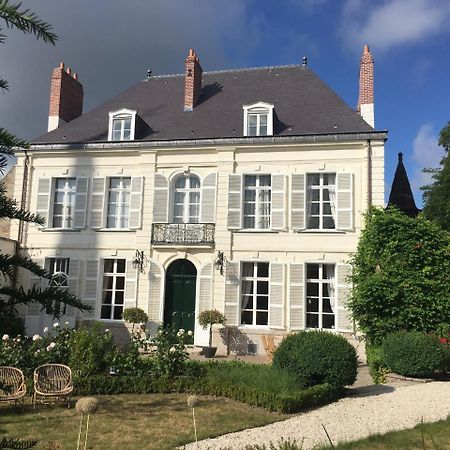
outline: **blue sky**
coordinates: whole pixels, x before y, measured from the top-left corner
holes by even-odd
[[[0,98],[0,125],[28,139],[46,131],[50,73],[62,60],[78,74],[85,88],[85,112],[146,77],[146,70],[151,67],[154,74],[182,73],[188,48],[195,48],[204,70],[300,63],[303,56],[308,56],[308,65],[351,106],[355,107],[357,101],[359,60],[363,44],[369,44],[375,60],[375,123],[377,129],[388,129],[389,137],[386,147],[386,185],[388,193],[395,169],[398,151],[402,151],[418,205],[422,205],[419,187],[428,180],[420,170],[424,167],[436,167],[444,151],[437,146],[438,133],[450,118],[450,26],[450,0],[156,0],[78,0],[74,2],[55,0],[24,0],[24,4],[53,25],[60,39],[54,48],[16,31],[9,31],[6,43],[0,46],[1,76],[10,81],[10,92]]]

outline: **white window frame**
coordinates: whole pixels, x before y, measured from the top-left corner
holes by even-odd
[[[56,273],[60,273],[66,276],[66,286],[57,286],[59,289],[68,290],[69,273],[70,263],[70,257],[62,257],[56,256],[54,257],[46,257],[44,262],[44,266],[47,271],[50,275],[54,275]],[[66,315],[67,306],[66,304],[62,304],[62,315]],[[49,280],[49,285],[51,284],[51,280]],[[47,310],[46,309],[46,314],[49,314]],[[54,270],[58,268],[60,270]]]
[[[239,314],[238,318],[240,327],[263,328],[269,328],[270,300],[270,262],[266,261],[252,260],[240,262],[240,274],[241,272],[239,291]],[[244,281],[253,281],[253,293],[251,294],[253,298],[253,306],[251,309],[243,308],[243,298],[244,294],[242,289]],[[268,289],[267,290],[267,294],[260,294],[260,296],[267,296],[267,310],[263,309],[257,309],[257,304],[258,290],[257,288],[258,282],[267,282]],[[258,277],[257,272],[258,264],[267,264],[268,268],[268,272],[267,277]],[[256,316],[257,312],[267,312],[267,324],[256,324]],[[242,323],[242,311],[252,311],[252,324],[246,324]],[[243,269],[244,264],[253,264],[253,276],[249,277],[243,277],[244,270]]]
[[[75,212],[77,189],[77,177],[53,177],[51,185],[51,214],[49,220],[52,229],[73,229],[73,225],[75,218]],[[58,227],[54,227],[54,216],[55,198],[57,190],[57,180],[65,180],[65,184],[63,189],[58,191],[63,193],[63,201],[62,222],[62,226]],[[70,205],[68,201],[70,192],[73,196],[73,205]],[[68,180],[74,180],[74,186],[71,188],[68,187]],[[72,206],[72,210],[73,211],[69,212],[69,207]]]
[[[106,199],[105,204],[105,217],[104,221],[105,229],[112,230],[129,230],[130,220],[131,198],[131,188],[132,176],[118,176],[116,177],[107,177],[105,189],[106,191],[105,195]],[[117,221],[117,226],[113,227],[108,226],[109,208],[110,201],[111,183],[113,179],[120,179],[120,186],[118,189],[114,189],[118,194],[116,211],[119,211],[119,215],[120,216],[116,217]],[[127,221],[127,226],[122,228],[121,224],[122,216],[120,212],[122,209],[123,203],[123,193],[125,192],[125,188],[123,186],[123,179],[129,179],[130,183],[128,188],[129,194],[128,212]]]
[[[121,133],[121,139],[118,141],[131,141],[135,139],[135,135],[136,121],[137,110],[123,109],[109,113],[108,138],[109,142],[113,140],[114,125],[114,121],[118,120],[122,120],[131,119],[130,139],[123,139],[123,134],[124,128],[122,122]]]
[[[170,216],[172,223],[185,223],[185,224],[192,223],[200,223],[201,212],[202,182],[201,178],[197,174],[191,173],[186,174],[182,173],[184,174],[179,174],[174,177],[171,183],[171,214]],[[183,209],[183,220],[180,222],[175,222],[175,202],[176,192],[184,192]],[[198,221],[192,221],[190,215],[190,206],[195,204],[190,202],[190,192],[198,192]],[[177,181],[182,178],[189,181],[188,182],[189,187],[181,188],[176,188]],[[199,183],[199,188],[192,188],[190,185],[190,178],[192,177],[197,178]]]
[[[272,226],[272,175],[265,173],[250,173],[242,175],[242,224],[243,230],[249,230],[270,231]],[[250,186],[248,190],[255,190],[255,225],[252,229],[245,226],[245,208],[246,200],[245,202],[246,180],[247,176],[256,176],[256,186]],[[261,213],[261,204],[259,194],[261,190],[265,190],[269,191],[270,197],[270,210],[268,216],[268,227],[261,227],[261,217],[265,217]],[[260,186],[260,177],[269,175],[270,179],[270,186]]]
[[[305,229],[308,230],[333,231],[337,230],[337,172],[311,172],[306,174],[305,187]],[[334,197],[335,207],[334,228],[323,228],[324,214],[324,204],[323,193],[325,189],[329,190],[329,186],[334,186]],[[308,213],[309,207],[309,190],[312,189],[319,191],[319,215],[318,213],[319,221],[319,228],[309,228],[308,223],[310,218],[310,214]],[[334,175],[335,178],[334,185],[323,185],[323,175]],[[307,180],[312,176],[319,176],[319,186],[310,187]]]
[[[101,291],[100,312],[99,316],[100,320],[111,321],[123,321],[123,318],[118,319],[114,319],[114,312],[116,306],[122,306],[122,315],[125,308],[125,294],[126,282],[127,262],[125,258],[105,258],[101,260],[102,262],[102,275],[100,279],[101,281]],[[105,276],[113,278],[113,282],[111,290],[111,303],[103,303],[103,294],[105,290],[103,286],[104,282]],[[124,284],[123,289],[117,290],[116,287],[116,283],[117,277],[124,277]],[[105,306],[110,306],[111,308],[110,316],[107,318],[102,316],[102,308],[105,304]],[[113,272],[105,272],[105,262],[113,260]],[[123,300],[122,304],[116,304],[116,292],[123,292]],[[119,260],[124,262],[124,272],[117,272],[117,263]]]
[[[304,268],[305,272],[304,308],[304,319],[305,329],[314,330],[321,330],[332,331],[336,330],[337,320],[337,264],[330,262],[306,262]],[[323,328],[323,315],[331,315],[331,313],[323,312],[323,284],[332,284],[334,288],[334,303],[330,306],[335,309],[332,314],[334,315],[334,326],[331,328]],[[318,312],[312,312],[312,314],[318,315],[318,327],[308,327],[307,323],[308,309],[308,283],[318,284]],[[334,277],[332,283],[328,279],[324,277],[324,265],[330,265],[334,267]],[[314,265],[319,267],[319,276],[317,279],[313,278],[308,278],[308,267]]]
[[[257,132],[256,136],[252,136],[250,137],[266,136],[273,136],[273,116],[274,104],[273,104],[260,101],[252,104],[243,105],[243,136],[250,136],[249,131],[249,115],[257,115]],[[267,135],[261,135],[260,118],[261,115],[267,115]]]

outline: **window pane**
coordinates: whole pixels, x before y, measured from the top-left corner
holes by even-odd
[[[246,325],[252,325],[253,323],[253,313],[250,311],[242,311],[241,316],[241,324]]]
[[[309,193],[309,197],[308,197],[310,201],[319,201],[320,199],[320,191],[317,189],[310,189]]]
[[[257,312],[256,315],[256,325],[267,325],[268,323],[268,313],[266,312]]]
[[[247,188],[244,192],[244,201],[255,201],[256,199],[256,191],[254,190],[248,190]]]
[[[131,128],[131,118],[126,118],[128,119],[124,119],[123,124],[124,122],[124,128],[130,130]]]
[[[319,203],[312,203],[310,206],[310,214],[314,215],[318,215],[319,213],[319,207],[320,207]]]
[[[267,114],[261,114],[260,117],[260,123],[261,127],[266,126],[267,126],[267,118],[268,118]]]
[[[242,276],[245,277],[253,277],[253,263],[243,263],[242,266]]]
[[[119,187],[120,183],[120,178],[110,178],[110,188],[113,189],[117,189]]]
[[[255,215],[255,210],[256,206],[255,203],[244,203],[244,215]]]
[[[319,287],[318,283],[313,283],[309,282],[308,284],[307,282],[307,296],[313,296],[318,297],[319,293]]]
[[[322,317],[322,327],[326,329],[334,329],[335,318],[334,315],[328,314],[324,314]]]
[[[104,273],[111,273],[113,272],[113,268],[114,260],[112,259],[105,259],[104,262]]]
[[[101,312],[101,318],[104,319],[110,319],[111,317],[111,306],[106,305],[102,305]]]
[[[123,120],[117,119],[113,121],[113,129],[114,131],[118,131],[120,132],[122,125],[122,121]]]
[[[107,219],[107,228],[116,228],[117,226],[117,218],[114,216],[108,216]]]
[[[323,307],[322,309],[324,313],[332,313],[334,312],[332,307],[330,299],[323,299]]]
[[[331,207],[330,203],[324,203],[323,206],[323,214],[326,215],[330,215],[332,214]]]
[[[319,326],[318,315],[316,314],[309,314],[308,312],[306,320],[306,327],[309,328],[318,328]]]
[[[242,298],[242,308],[243,310],[252,309],[253,307],[253,296],[245,296],[245,294]]]
[[[261,175],[259,178],[260,182],[260,186],[271,186],[271,176],[269,175]]]
[[[308,217],[308,224],[307,228],[310,229],[318,229],[319,227],[319,217]]]
[[[243,280],[242,283],[242,294],[245,295],[253,294],[253,281],[249,280]]]
[[[323,184],[326,185],[334,185],[335,183],[335,174],[323,174]]]
[[[268,296],[258,296],[257,299],[257,306],[256,306],[258,310],[267,310],[268,308]]]
[[[307,311],[310,312],[318,312],[319,310],[319,303],[318,298],[309,298],[308,296],[307,301]]]
[[[124,292],[122,291],[116,291],[115,296],[115,304],[118,305],[123,305],[124,301]]]
[[[130,188],[131,184],[131,178],[127,177],[128,178],[123,178],[122,181],[123,188]]]
[[[123,140],[129,140],[131,139],[131,135],[130,130],[125,129],[123,135]]]
[[[326,229],[334,229],[335,227],[335,223],[333,217],[324,217],[323,220],[323,228]]]
[[[244,217],[244,228],[249,229],[254,229],[255,227],[255,218],[253,217]]]
[[[245,175],[244,179],[245,181],[245,186],[256,186],[256,181],[257,177],[254,175]]]
[[[64,189],[66,183],[66,179],[64,178],[57,178],[55,184],[55,188],[58,189]]]
[[[114,317],[112,317],[116,320],[118,320],[122,319],[123,306],[118,306],[114,307]]]
[[[190,178],[190,188],[200,188],[200,181],[198,177],[192,176]]]
[[[267,136],[267,126],[262,126],[260,127],[260,131],[259,135],[262,136]]]
[[[307,278],[310,279],[318,279],[319,277],[319,265],[317,264],[307,264]]]
[[[103,276],[103,289],[112,289],[113,283],[113,279],[114,278],[105,276],[104,278]]]
[[[181,189],[186,187],[187,179],[186,177],[182,176],[178,178],[177,179],[175,183],[175,188]]]
[[[200,192],[196,191],[198,192],[190,192],[189,195],[189,202],[192,203],[197,203],[197,205],[200,201]]]
[[[256,127],[257,125],[257,115],[252,114],[248,116],[248,122],[250,127]]]
[[[269,263],[257,263],[257,276],[260,277],[268,277],[269,275]]]
[[[307,185],[310,186],[318,186],[320,183],[320,174],[310,174],[308,175],[307,176]]]
[[[106,290],[108,291],[104,290],[102,296],[102,303],[105,304],[111,304],[112,302],[112,291]]]
[[[268,289],[269,285],[268,281],[259,281],[257,285],[257,293],[260,294],[268,294]]]
[[[125,259],[117,259],[117,273],[125,273]]]
[[[117,277],[116,280],[116,289],[123,290],[125,285],[125,277]]]

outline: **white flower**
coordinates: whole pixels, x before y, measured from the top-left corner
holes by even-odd
[[[46,348],[47,351],[51,351],[56,345],[56,343],[55,342],[51,342]]]
[[[110,329],[105,329],[105,333],[109,333],[110,331]]]
[[[178,333],[177,331],[177,336],[180,337],[185,333],[185,330],[183,329],[179,329]]]
[[[69,321],[65,321],[64,325],[67,326],[69,326]]]
[[[40,349],[36,350],[36,352],[34,354],[34,356],[36,356],[40,353]]]
[[[14,341],[21,343],[19,342],[21,342],[21,338],[19,336],[15,338]]]
[[[37,341],[41,339],[42,339],[40,335],[36,334],[35,334],[32,339],[33,341]]]
[[[45,333],[47,333],[49,330],[50,329],[46,326],[43,331]]]
[[[175,347],[171,347],[169,351],[171,353],[172,353],[176,352],[176,348]]]
[[[3,341],[5,341],[9,340],[9,335],[8,334],[4,334],[2,338]]]
[[[160,335],[163,334],[163,330],[161,329],[159,330],[158,331],[159,336]]]
[[[190,336],[194,335],[193,334],[192,330],[189,330],[187,334]]]
[[[55,328],[59,327],[59,323],[57,322],[56,321],[53,325],[53,328]]]

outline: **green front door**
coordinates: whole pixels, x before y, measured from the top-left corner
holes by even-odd
[[[169,266],[166,276],[165,302],[164,317],[164,326],[173,326],[176,330],[183,328],[186,332],[191,331],[194,333],[195,321],[195,305],[196,283],[196,270],[194,265],[188,260],[176,260]]]

